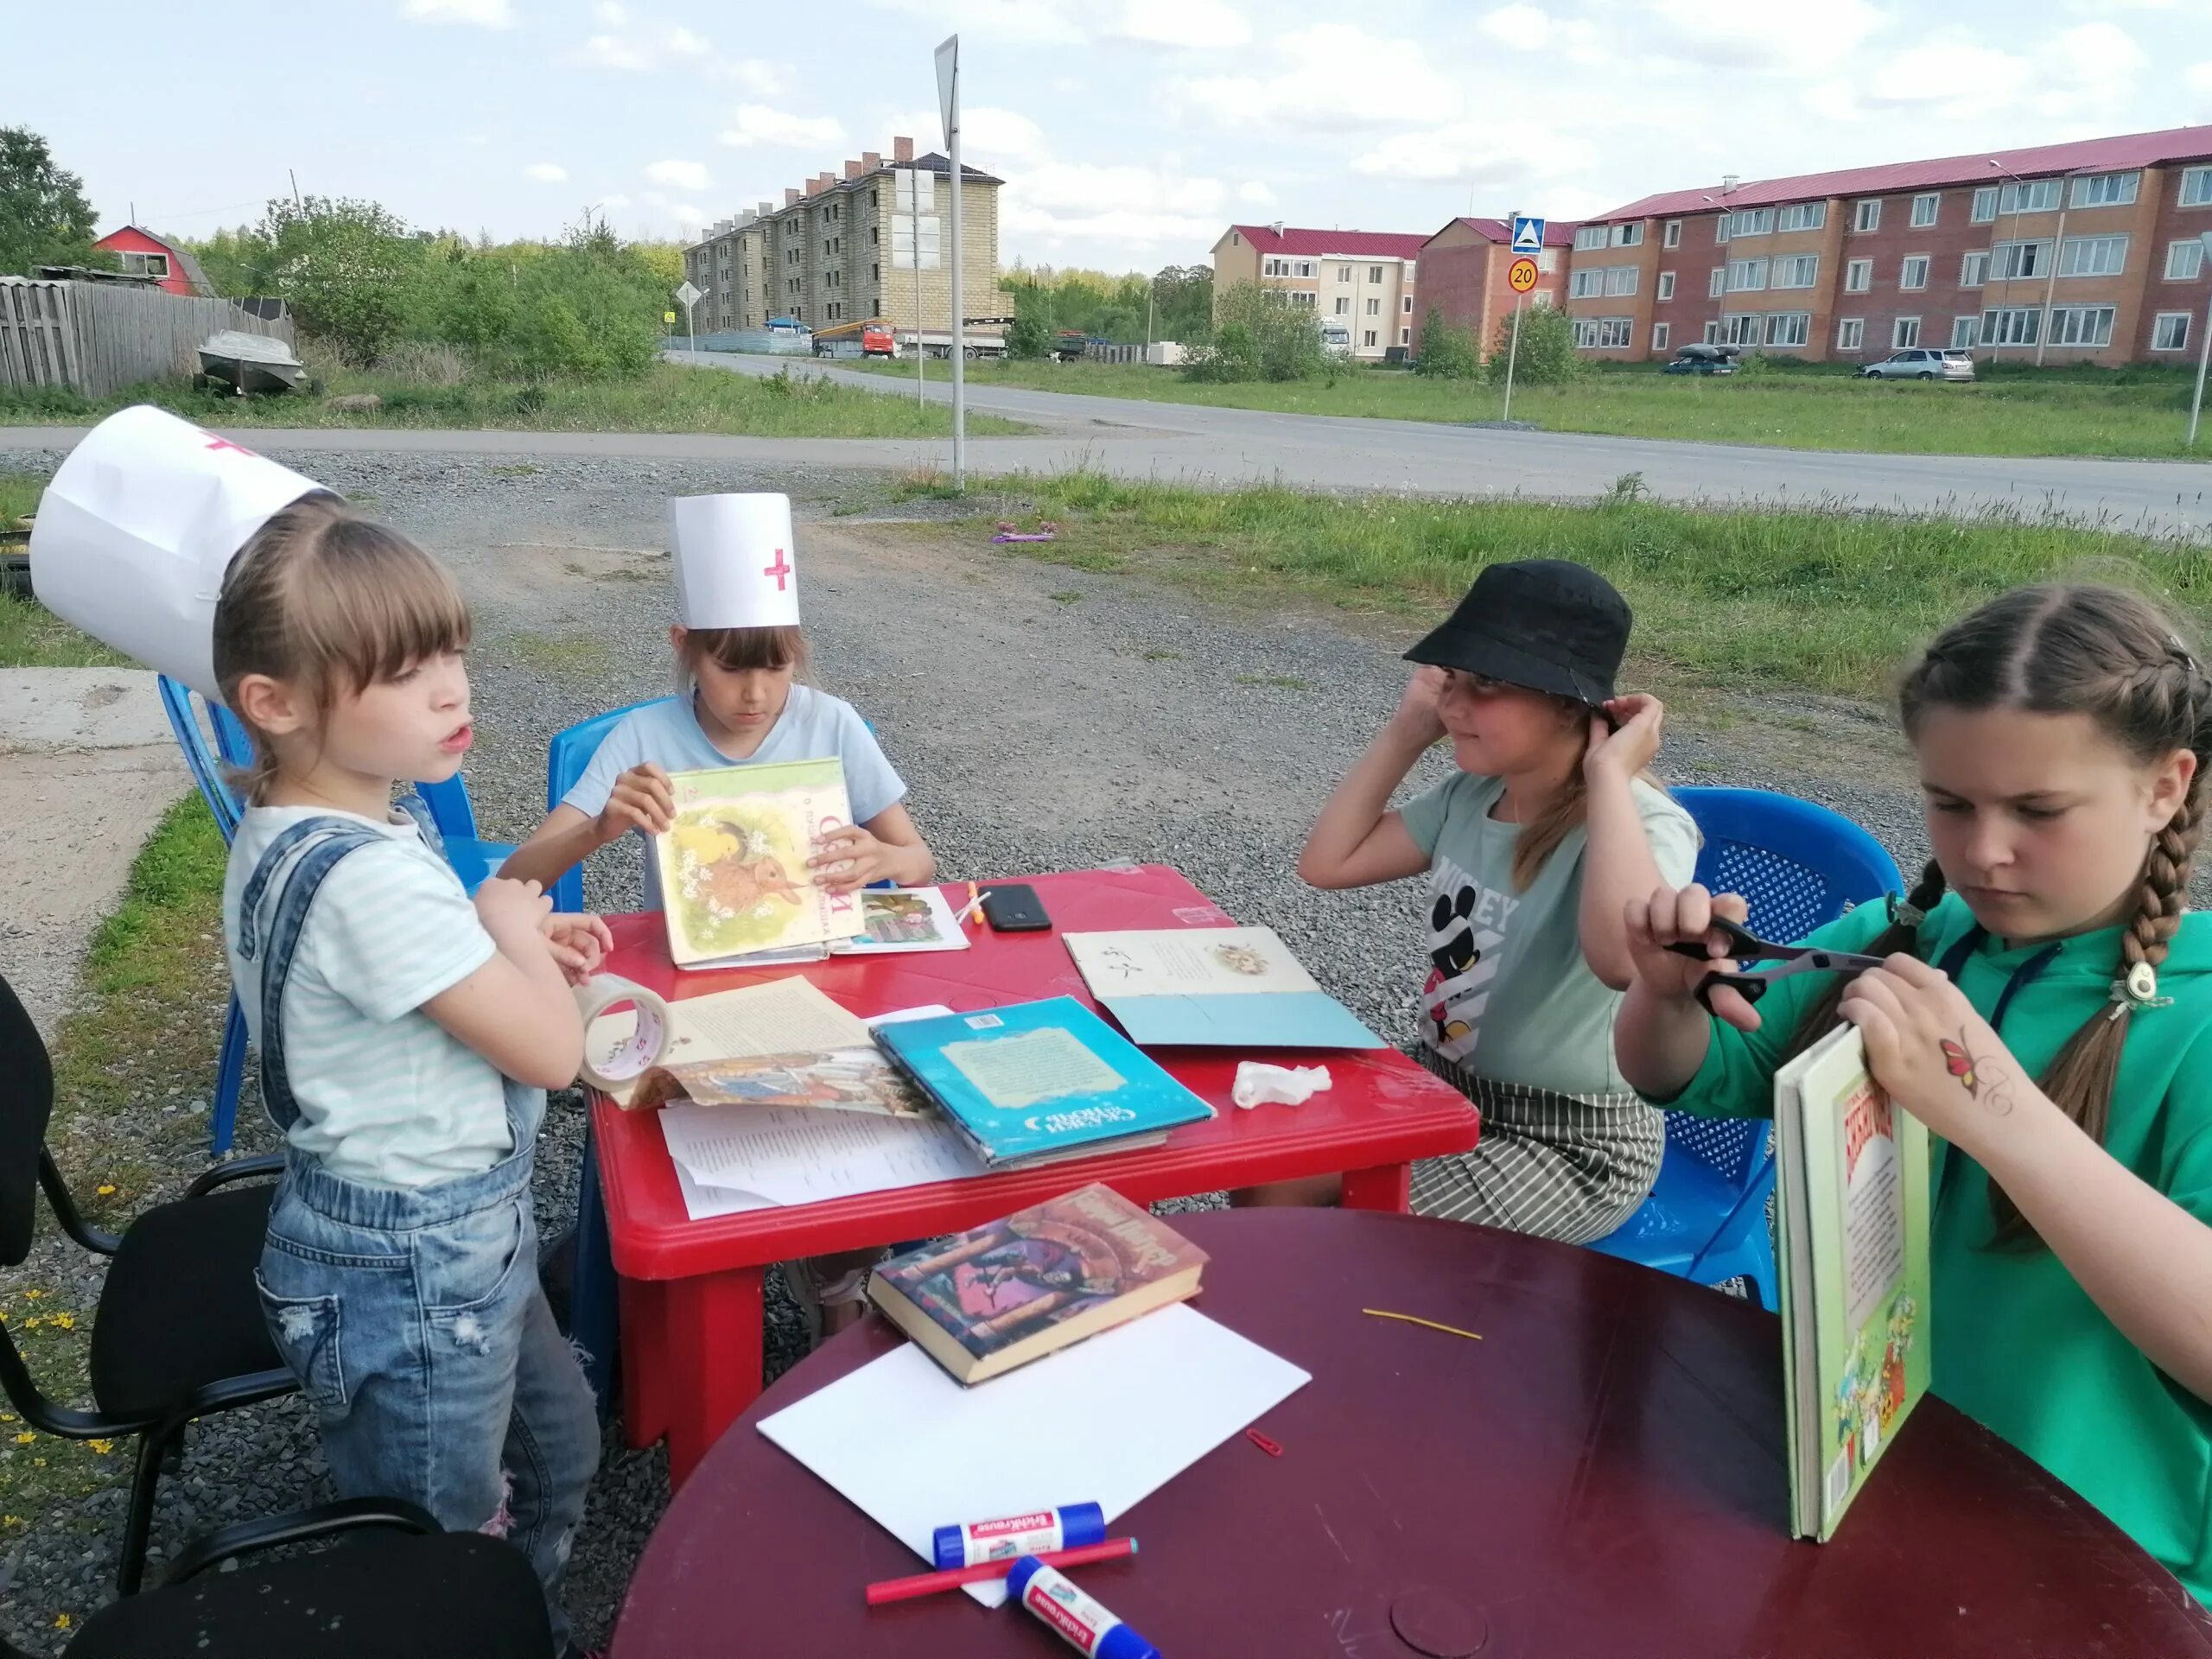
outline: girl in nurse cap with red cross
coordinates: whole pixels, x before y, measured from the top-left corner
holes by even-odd
[[[503,868],[503,875],[550,885],[589,854],[630,834],[665,833],[673,811],[670,772],[836,757],[842,762],[855,824],[829,837],[810,862],[817,881],[832,892],[848,892],[885,880],[903,887],[928,884],[935,861],[904,806],[906,788],[861,717],[844,701],[797,679],[810,660],[801,626],[790,502],[782,493],[684,496],[669,503],[679,620],[671,629],[679,695],[630,712],[609,731],[576,785]],[[643,859],[646,906],[660,906],[655,861]]]

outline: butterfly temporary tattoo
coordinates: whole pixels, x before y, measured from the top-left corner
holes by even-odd
[[[2004,1086],[2008,1080],[2003,1070],[1986,1059],[1976,1059],[1965,1046],[1967,1032],[1961,1027],[1959,1041],[1939,1038],[1939,1045],[1948,1074],[1957,1079],[1971,1097],[1980,1099],[1991,1112],[2005,1116],[2012,1111],[2014,1104]]]
[[[1974,1059],[1961,1045],[1943,1038],[1938,1041],[1949,1074],[1959,1079],[1970,1096],[1978,1094],[1980,1085]]]

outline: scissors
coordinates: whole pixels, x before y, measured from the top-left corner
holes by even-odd
[[[1855,972],[1884,965],[1882,957],[1801,945],[1778,944],[1764,941],[1730,919],[1715,915],[1710,924],[1710,931],[1719,933],[1727,942],[1729,956],[1740,963],[1769,960],[1780,965],[1752,971],[1709,972],[1696,988],[1695,999],[1711,1013],[1713,991],[1720,987],[1732,988],[1748,1003],[1757,1004],[1775,979],[1803,972]],[[1671,952],[1700,961],[1713,961],[1703,941],[1680,941],[1667,946]]]

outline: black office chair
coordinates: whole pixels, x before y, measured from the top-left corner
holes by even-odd
[[[141,1584],[160,1469],[194,1418],[277,1397],[296,1388],[270,1338],[253,1278],[265,1234],[270,1186],[221,1191],[238,1180],[281,1170],[281,1157],[243,1160],[210,1170],[193,1183],[185,1197],[141,1213],[118,1238],[92,1227],[82,1217],[43,1141],[53,1105],[52,1069],[46,1046],[13,989],[0,978],[0,1265],[19,1266],[29,1254],[35,1216],[34,1186],[41,1187],[61,1229],[81,1247],[111,1257],[95,1317],[88,1363],[94,1409],[80,1410],[49,1400],[37,1387],[8,1329],[0,1325],[0,1387],[31,1427],[72,1440],[137,1437],[138,1447],[117,1582],[126,1596]]]
[[[224,1529],[188,1546],[160,1588],[126,1597],[94,1614],[67,1647],[63,1659],[549,1659],[553,1640],[543,1590],[527,1558],[512,1544],[477,1534],[443,1534],[426,1511],[398,1500],[361,1499]],[[365,1535],[310,1554],[219,1572],[208,1571],[262,1550],[351,1532]],[[1,1641],[0,1659],[29,1659]]]

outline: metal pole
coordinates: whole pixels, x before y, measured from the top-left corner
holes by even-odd
[[[950,283],[952,293],[952,431],[954,485],[957,491],[964,489],[964,297],[963,284],[962,168],[957,84],[956,79],[953,106],[954,124],[950,137],[951,185],[950,213],[952,243]]]
[[[2188,445],[2192,448],[2196,445],[2206,383],[2208,363],[2212,363],[2212,302],[2208,302],[2204,338],[2201,344],[2199,370],[2196,378],[2188,436]],[[2212,249],[2208,249],[2208,258],[2212,258]]]
[[[1503,406],[1501,416],[1501,421],[1510,420],[1510,404],[1515,372],[1517,361],[1517,341],[1524,296],[1516,296],[1512,331],[1510,340],[1508,375],[1505,385]]]
[[[914,271],[914,341],[916,359],[918,408],[925,407],[923,330],[924,314],[919,237],[921,172],[910,168],[909,173],[912,231],[910,252]],[[932,179],[932,207],[934,203]]]
[[[2038,327],[2035,364],[2043,366],[2052,323],[2051,311],[2055,300],[2055,283],[2064,245],[2064,234],[2071,175],[2061,178],[2062,203],[2053,241],[2052,255],[2041,317]]]

